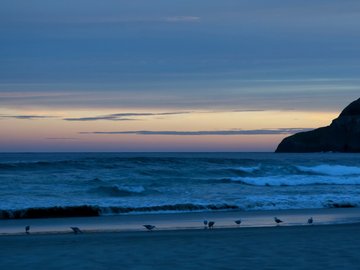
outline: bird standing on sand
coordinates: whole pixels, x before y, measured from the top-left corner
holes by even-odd
[[[156,228],[154,225],[143,225],[143,227],[144,227],[149,231],[151,231]]]
[[[209,221],[208,223],[208,227],[209,229],[213,229],[213,228],[215,224],[215,222],[213,221]]]
[[[242,221],[240,220],[242,219],[239,219],[234,221],[237,225],[240,225]]]
[[[83,232],[77,227],[69,227],[73,230],[74,234],[78,234]]]
[[[203,223],[205,227],[206,229],[208,225],[208,220],[204,219]]]
[[[30,225],[27,225],[25,228],[25,232],[26,234],[30,234]]]
[[[274,221],[279,225],[281,223],[283,223],[283,221],[276,217],[274,217]]]
[[[308,219],[308,224],[313,224],[313,217],[312,217]]]

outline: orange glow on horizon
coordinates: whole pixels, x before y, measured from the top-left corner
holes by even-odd
[[[18,151],[68,151],[273,151],[281,140],[288,135],[283,134],[275,135],[147,135],[121,134],[80,134],[79,132],[108,131],[134,131],[138,130],[161,131],[213,131],[238,129],[249,130],[287,128],[314,128],[330,124],[331,120],[337,117],[335,113],[318,112],[280,111],[218,112],[194,111],[184,114],[139,116],[127,117],[134,119],[130,121],[109,121],[105,120],[93,121],[66,121],[62,118],[93,117],[119,113],[123,111],[105,110],[90,111],[80,110],[67,111],[57,110],[48,111],[30,110],[28,111],[3,111],[0,115],[26,115],[51,116],[51,118],[31,119],[1,118],[2,131],[0,135],[0,151],[11,151],[12,146]],[[150,111],[153,113],[161,111]]]

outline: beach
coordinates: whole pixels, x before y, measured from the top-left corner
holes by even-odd
[[[31,219],[14,219],[0,220],[0,237],[3,235],[23,235],[25,226],[31,225],[30,234],[63,234],[72,233],[71,227],[75,226],[80,228],[86,233],[113,232],[137,232],[144,231],[143,224],[150,224],[155,225],[157,231],[192,230],[204,230],[203,220],[215,221],[215,229],[227,229],[255,227],[272,227],[275,225],[274,218],[276,216],[284,221],[280,226],[302,226],[307,225],[308,218],[313,217],[315,225],[328,225],[343,224],[360,223],[360,208],[330,208],[328,209],[309,209],[287,210],[251,211],[226,211],[198,212],[184,212],[162,213],[152,214],[148,213],[117,215],[113,215],[94,217],[45,218]],[[241,226],[236,225],[234,220],[242,219]]]
[[[360,158],[353,154],[334,155],[326,153],[309,156],[304,154],[278,155],[267,153],[155,153],[151,154],[107,153],[87,153],[23,154],[0,154],[1,205],[0,210],[0,269],[201,269],[359,269],[358,248],[360,244]],[[216,222],[213,229],[205,228],[204,220]],[[155,229],[149,232],[143,227],[147,224],[154,225]],[[78,227],[83,233],[75,234],[70,227]],[[274,222],[275,216],[283,221],[279,226]],[[311,216],[315,223],[307,224]],[[241,220],[241,225],[236,224],[235,220]],[[29,225],[29,234],[24,230]]]
[[[358,254],[358,248],[360,244],[360,224],[339,225],[301,226],[202,230],[178,230],[145,232],[91,233],[78,235],[70,234],[58,234],[1,236],[0,241],[1,254],[0,269],[359,269],[360,261]]]
[[[243,212],[178,213],[177,214],[133,215],[84,218],[12,220],[1,220],[0,247],[1,251],[0,269],[206,269],[358,269],[360,262],[358,251],[360,236],[359,209],[312,209],[308,210]],[[214,229],[204,229],[201,219],[204,215],[216,221]],[[154,231],[148,232],[141,226],[148,221],[158,227]],[[69,225],[79,226],[84,233],[75,235],[70,230]],[[284,220],[284,224],[277,227],[272,219],[275,214]],[[307,225],[305,217],[314,215],[315,225]],[[27,236],[23,230],[25,224],[31,224],[31,234]],[[239,226],[233,223],[234,218],[241,216],[243,223]],[[12,226],[14,231],[4,232]]]
[[[37,0],[33,1],[1,0],[0,24],[0,270],[113,270],[183,270],[360,270],[360,35],[360,1],[209,0],[187,1],[144,0],[64,1]]]

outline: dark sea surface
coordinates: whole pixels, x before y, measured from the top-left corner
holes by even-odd
[[[338,207],[358,207],[360,203],[360,155],[331,153],[311,154],[241,153],[10,153],[1,153],[0,158],[0,218],[18,218],[31,217],[109,215],[135,213],[154,213],[194,211],[242,210],[246,211],[259,210],[321,208]]]

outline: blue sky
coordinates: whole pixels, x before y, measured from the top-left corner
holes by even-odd
[[[164,111],[181,110],[290,110],[312,112],[337,112],[351,101],[359,97],[360,75],[359,57],[360,53],[360,2],[353,0],[329,0],[297,1],[274,0],[178,1],[140,0],[124,1],[107,0],[103,1],[3,0],[0,11],[0,114],[26,114],[28,109],[49,110],[47,115],[51,115],[54,108],[78,111],[87,109],[92,110],[113,110],[102,114],[134,112],[141,110],[160,110]],[[272,128],[293,128],[280,123]],[[77,113],[63,117],[87,117]]]
[[[278,1],[243,1],[239,0],[215,1],[145,1],[47,1],[43,0],[25,1],[3,1],[0,13],[0,68],[1,90],[12,89],[7,84],[26,84],[33,89],[32,84],[48,84],[43,91],[78,91],[102,91],[109,89],[117,91],[136,90],[184,92],[196,90],[203,92],[221,91],[221,84],[226,89],[243,85],[243,80],[260,80],[357,79],[360,72],[358,59],[360,55],[360,35],[357,31],[360,25],[360,3],[356,1]],[[14,87],[25,91],[29,88],[22,85]],[[292,90],[290,85],[288,91],[297,94],[298,90]],[[351,90],[345,90],[345,95],[352,95]],[[320,89],[314,92],[324,93],[327,89]],[[347,81],[342,84],[354,84]]]

